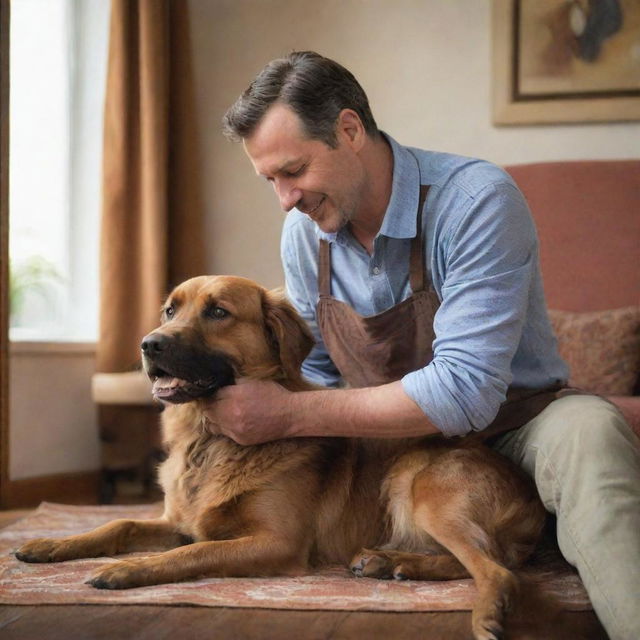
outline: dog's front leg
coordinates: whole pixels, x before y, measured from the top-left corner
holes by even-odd
[[[163,519],[143,520],[123,520],[110,522],[90,532],[56,539],[52,538],[41,538],[30,541],[21,546],[15,554],[18,559],[27,562],[57,562],[75,559],[114,555],[141,550],[147,551],[172,548],[185,543],[185,539],[175,529],[171,523]]]
[[[302,573],[306,568],[306,559],[300,555],[300,549],[293,549],[286,541],[276,539],[273,535],[263,534],[228,540],[199,542],[150,557],[126,559],[109,565],[95,573],[88,583],[97,588],[106,589],[120,589],[173,582],[206,577],[232,577],[255,576],[292,575]]]

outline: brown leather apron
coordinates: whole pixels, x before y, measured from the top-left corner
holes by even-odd
[[[411,243],[409,275],[412,295],[398,304],[378,314],[363,317],[347,304],[331,296],[330,244],[325,240],[320,240],[318,274],[319,299],[316,309],[319,328],[330,357],[347,384],[352,387],[376,386],[398,380],[408,373],[424,367],[432,360],[434,335],[433,322],[440,301],[425,271],[422,232],[422,214],[429,187],[421,184],[417,216],[417,232]],[[471,435],[484,440],[524,425],[556,398],[561,386],[547,389],[510,389],[493,423],[484,430]]]

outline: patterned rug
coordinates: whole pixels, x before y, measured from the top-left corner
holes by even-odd
[[[34,537],[58,537],[87,531],[116,518],[149,518],[159,515],[160,507],[156,505],[116,506],[71,506],[43,502],[32,514],[0,531],[0,604],[152,604],[311,610],[424,611],[452,611],[470,610],[477,594],[471,579],[440,582],[412,581],[384,581],[364,578],[354,579],[346,568],[336,566],[307,576],[280,578],[211,578],[196,581],[115,591],[98,590],[83,583],[94,571],[112,560],[108,558],[86,559],[54,564],[29,564],[18,562],[12,552],[24,542]],[[544,592],[552,594],[567,610],[578,611],[591,609],[590,603],[578,576],[555,552],[545,552],[536,556],[525,572],[542,583]]]

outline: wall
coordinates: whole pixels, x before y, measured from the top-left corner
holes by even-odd
[[[25,478],[93,470],[99,468],[99,452],[96,410],[90,395],[91,376],[95,368],[95,355],[93,345],[14,343],[11,348],[9,387],[10,413],[10,463],[9,476],[12,481]]]
[[[640,153],[640,123],[498,127],[491,125],[491,3],[472,0],[292,0],[190,0],[191,23],[204,171],[206,179],[205,201],[208,215],[209,268],[212,273],[234,273],[251,277],[271,287],[282,284],[278,247],[282,216],[269,186],[256,178],[240,146],[226,141],[220,133],[220,121],[224,112],[266,62],[293,49],[313,49],[342,63],[354,73],[367,92],[379,126],[404,144],[486,158],[501,164],[561,159],[637,157]]]

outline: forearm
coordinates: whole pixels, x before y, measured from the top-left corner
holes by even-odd
[[[303,436],[324,436],[389,438],[416,437],[441,433],[436,426],[430,422],[424,413],[404,391],[400,381],[376,387],[357,389],[312,391],[289,394],[286,420],[288,435],[296,437]]]

